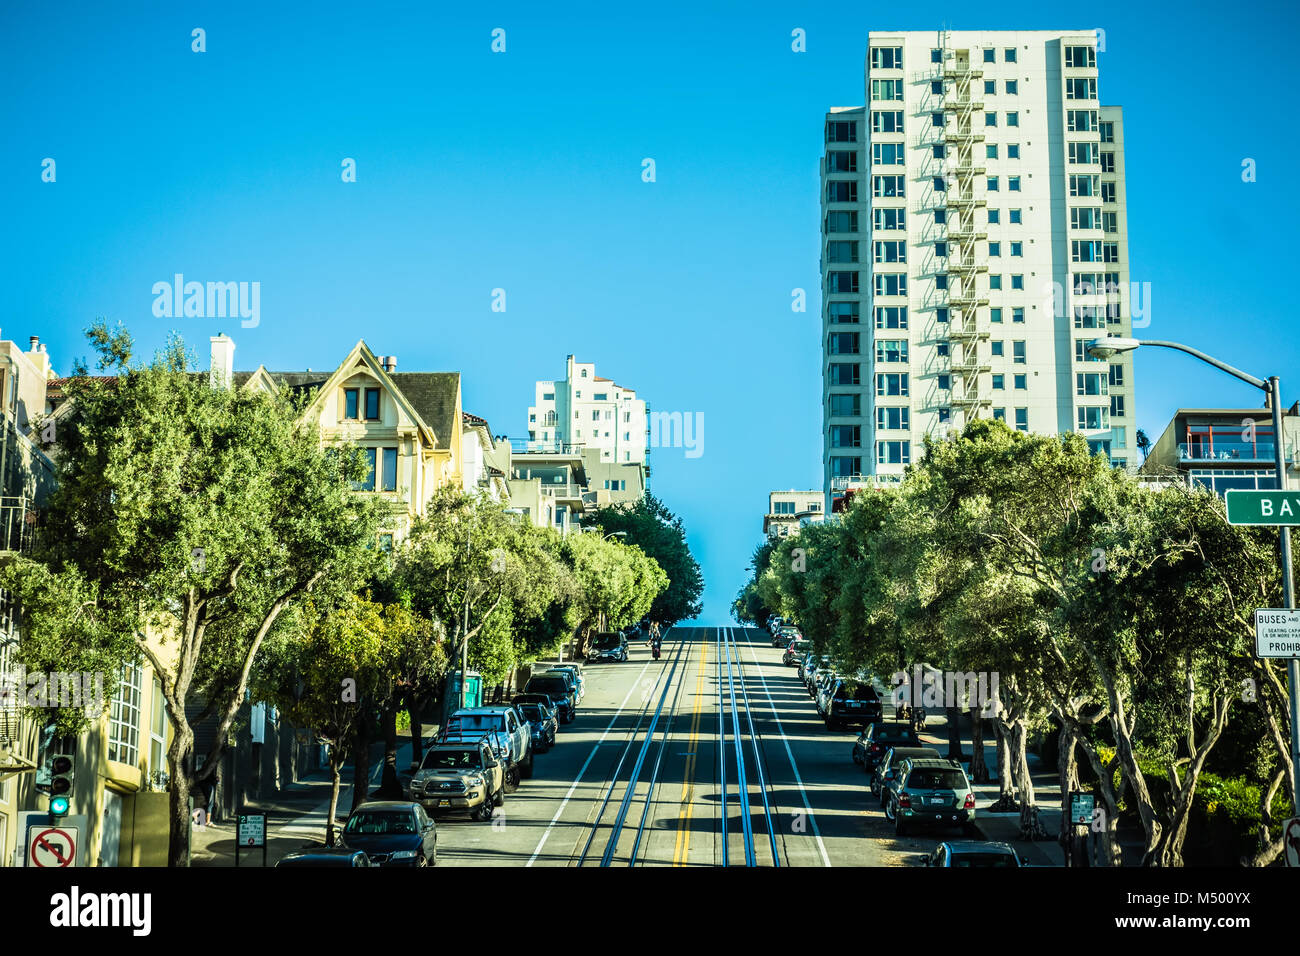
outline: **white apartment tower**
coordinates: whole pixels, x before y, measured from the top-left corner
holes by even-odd
[[[563,446],[581,446],[585,450],[599,450],[601,462],[646,464],[647,409],[645,400],[637,399],[635,390],[619,386],[610,379],[597,376],[593,363],[576,363],[573,354],[567,357],[565,379],[557,381],[537,381],[535,404],[528,409],[529,448],[540,450],[564,450]]]
[[[1131,353],[1097,361],[1086,353],[1086,342],[1105,335],[1131,335],[1134,315],[1149,314],[1149,299],[1130,287],[1121,110],[1099,102],[1096,33],[1081,31],[1010,31],[870,32],[863,107],[833,108],[826,116],[821,176],[822,223],[824,472],[828,511],[845,488],[896,480],[922,450],[922,436],[959,430],[976,417],[1000,417],[1016,429],[1051,434],[1078,431],[1117,465],[1127,465],[1133,451],[1134,400]]]

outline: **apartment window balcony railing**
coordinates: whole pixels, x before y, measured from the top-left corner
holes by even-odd
[[[966,61],[955,60],[943,63],[943,76],[947,79],[973,79],[982,78],[983,74],[982,65]]]
[[[1212,442],[1200,442],[1182,443],[1178,445],[1180,462],[1201,462],[1218,461],[1273,463],[1275,459],[1276,447],[1273,442],[1245,442],[1217,439]],[[1291,462],[1292,456],[1287,454],[1286,460]]]
[[[579,455],[586,447],[584,443],[568,443],[511,439],[510,444],[513,451],[517,453]]]
[[[572,483],[541,484],[541,493],[545,496],[559,498],[581,500],[584,491],[583,486]]]

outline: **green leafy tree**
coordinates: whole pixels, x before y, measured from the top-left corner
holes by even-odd
[[[693,619],[700,614],[704,582],[700,568],[689,548],[681,518],[672,513],[661,500],[648,493],[633,504],[614,505],[599,509],[585,522],[589,526],[599,530],[602,535],[625,531],[624,543],[635,546],[656,562],[667,576],[668,585],[655,599],[647,611],[650,618],[670,626],[680,621]]]

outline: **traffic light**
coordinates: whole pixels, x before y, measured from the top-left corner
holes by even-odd
[[[50,761],[50,813],[56,815],[62,815],[67,813],[73,788],[75,766],[73,754],[54,754]]]

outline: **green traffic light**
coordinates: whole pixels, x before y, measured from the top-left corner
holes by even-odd
[[[68,798],[63,796],[56,796],[51,798],[49,808],[50,814],[54,816],[62,816],[68,813],[70,806]]]

